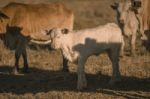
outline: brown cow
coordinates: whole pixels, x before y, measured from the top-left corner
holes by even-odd
[[[123,36],[127,36],[126,37],[130,38],[131,54],[131,55],[135,56],[136,55],[135,53],[136,45],[136,41],[137,35],[136,37],[139,28],[139,24],[138,20],[134,11],[130,10],[131,6],[131,0],[124,0],[123,2],[117,3],[116,3],[113,5],[111,7],[116,10],[117,14],[117,19],[118,23],[122,30],[123,34]]]
[[[55,27],[60,28],[67,28],[70,30],[74,29],[73,28],[73,23],[74,17],[73,12],[62,4],[60,3],[39,4],[30,4],[14,3],[10,3],[4,7],[0,9],[0,35],[3,35],[5,43],[9,48],[14,49],[15,49],[15,62],[14,73],[18,73],[19,68],[18,64],[20,56],[22,55],[24,60],[24,67],[23,69],[26,73],[28,70],[28,66],[26,50],[26,44],[30,41],[34,41],[32,40],[43,42],[47,42],[51,39],[49,37],[45,35],[45,30],[47,30]],[[64,64],[63,69],[66,70],[68,69],[66,65],[67,65],[67,61],[64,59],[63,58],[64,61],[63,66]]]
[[[143,39],[148,39],[144,37],[146,36],[145,35],[144,32],[148,30],[150,30],[150,10],[149,12],[150,8],[150,0],[132,0],[133,2],[133,8],[136,9],[138,20],[139,18],[140,24],[140,31],[143,35]]]

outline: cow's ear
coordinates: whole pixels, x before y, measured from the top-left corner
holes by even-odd
[[[0,21],[3,22],[3,19],[9,19],[9,17],[0,11]]]
[[[9,19],[9,17],[5,14],[0,11],[0,17],[5,19]]]
[[[3,22],[3,19],[9,19],[9,17],[7,15],[0,11],[0,21]]]
[[[115,10],[118,8],[119,4],[115,2],[112,6],[111,4],[111,8]]]
[[[61,30],[63,34],[68,34],[69,30],[65,28]]]

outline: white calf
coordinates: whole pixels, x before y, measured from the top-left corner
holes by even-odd
[[[77,70],[78,74],[78,78],[77,89],[81,90],[87,86],[87,83],[84,71],[84,66],[86,61],[88,57],[94,54],[99,54],[104,51],[106,51],[112,63],[113,70],[112,75],[112,79],[111,77],[110,84],[112,84],[119,80],[120,75],[119,68],[119,55],[120,49],[123,44],[124,41],[123,40],[122,34],[120,29],[117,25],[113,23],[110,23],[103,26],[99,26],[95,28],[88,29],[76,31],[69,31],[66,29],[62,29],[56,28],[49,31],[49,33],[51,37],[52,42],[51,44],[52,48],[57,49],[61,49],[63,53],[64,56],[71,62],[78,64],[78,68]]]

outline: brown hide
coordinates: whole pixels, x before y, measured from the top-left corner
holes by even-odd
[[[28,4],[14,3],[10,3],[1,9],[1,13],[2,13],[9,17],[10,18],[3,18],[0,16],[2,20],[0,23],[0,33],[5,33],[6,31],[6,25],[8,24],[9,26],[22,28],[21,34],[26,37],[27,36],[28,36],[34,39],[41,40],[45,40],[47,39],[44,34],[40,33],[43,31],[56,27],[64,28],[68,28],[68,29],[72,30],[73,26],[73,12],[64,6],[63,4],[59,3],[40,4]]]
[[[142,17],[142,21],[143,29],[146,30],[150,29],[150,0],[141,0],[141,5],[142,3],[141,7],[140,16]]]
[[[8,48],[16,50],[15,51],[15,66],[12,73],[17,74],[19,70],[19,60],[21,55],[23,56],[24,64],[23,70],[24,72],[28,72],[28,65],[26,47],[26,45],[30,39],[31,42],[33,39],[37,41],[42,41],[42,40],[46,41],[50,41],[50,36],[46,34],[45,30],[49,30],[53,28],[66,28],[70,30],[74,29],[73,28],[73,21],[74,19],[73,12],[60,3],[38,4],[28,4],[14,3],[10,3],[4,7],[0,9],[0,37],[4,42],[4,43]],[[67,60],[63,59],[64,63],[63,62],[64,68],[63,66],[64,70],[68,70],[67,64]]]

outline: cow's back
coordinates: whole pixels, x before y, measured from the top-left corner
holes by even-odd
[[[11,26],[16,26],[22,28],[22,29],[21,33],[25,36],[33,36],[36,38],[40,37],[39,32],[56,27],[63,28],[67,28],[71,30],[72,30],[73,26],[73,12],[62,4],[61,3],[57,3],[41,4],[27,4],[15,3],[11,3],[2,8],[2,12],[4,13],[10,18],[8,24]]]

